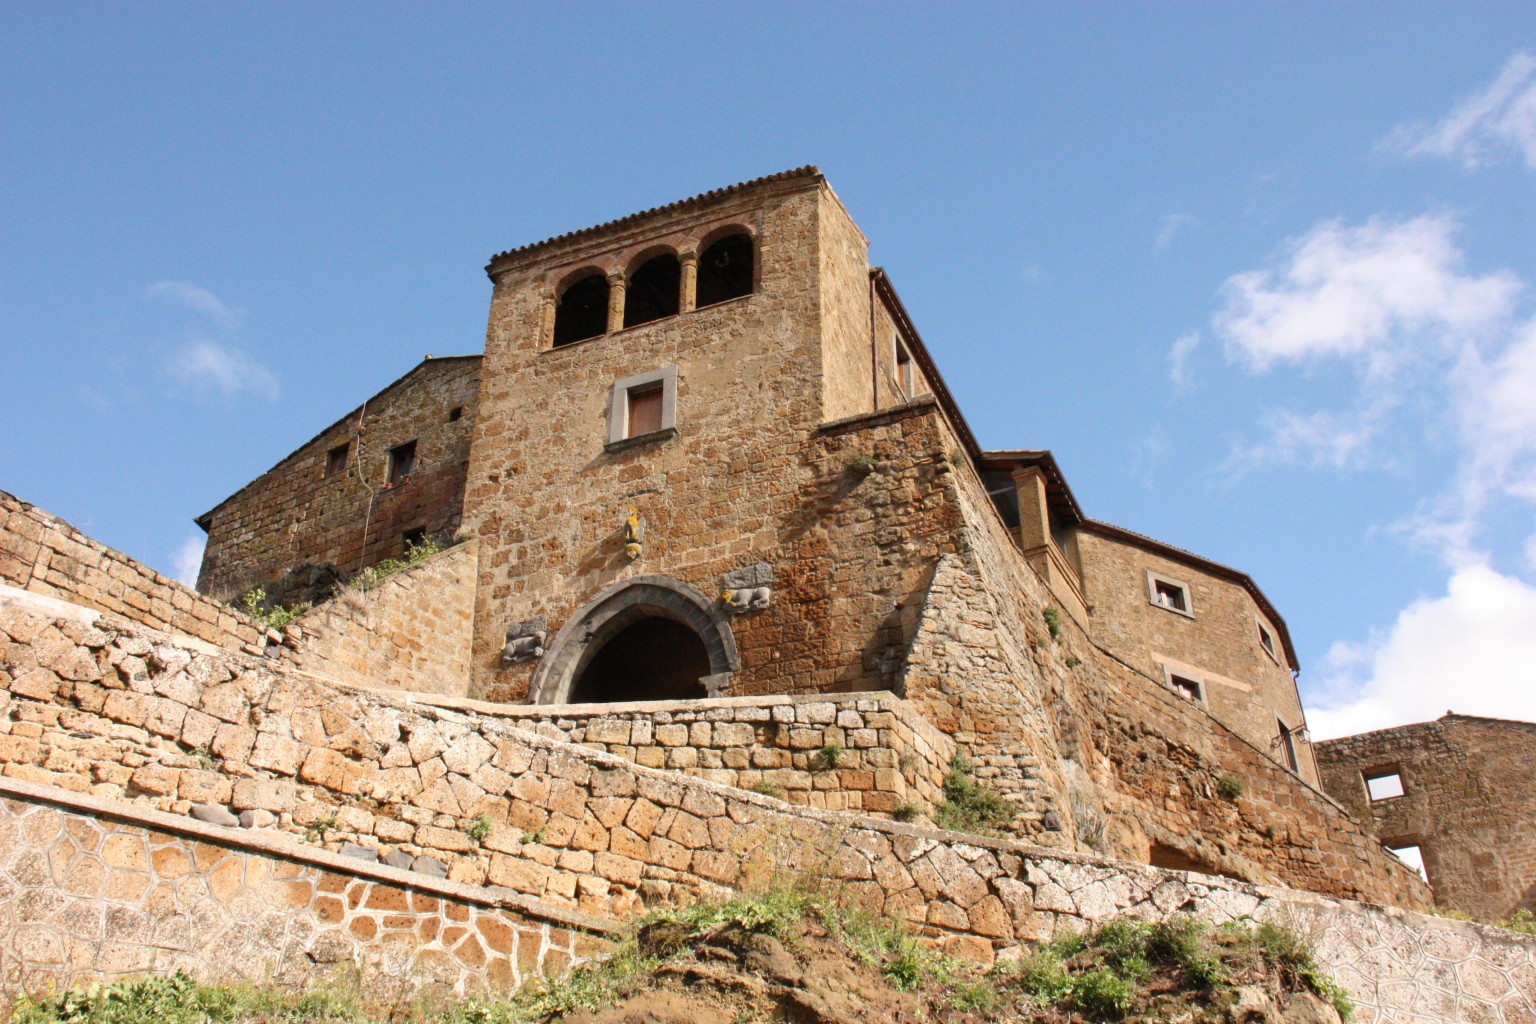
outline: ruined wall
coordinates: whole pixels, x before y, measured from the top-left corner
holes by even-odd
[[[258,585],[275,594],[287,571],[300,565],[329,566],[345,575],[403,552],[406,531],[416,530],[446,541],[460,526],[481,359],[477,356],[429,359],[314,438],[197,520],[209,534],[197,589],[216,598],[231,599]],[[415,440],[415,467],[408,481],[391,487],[387,481],[390,449]],[[340,472],[328,472],[330,451],[347,445],[346,468]],[[289,595],[291,604],[317,596],[298,587]],[[329,577],[318,584],[328,592]]]
[[[1294,732],[1300,732],[1306,720],[1276,624],[1263,616],[1245,587],[1190,563],[1087,529],[1076,530],[1083,569],[1085,593],[1092,608],[1091,630],[1094,640],[1145,675],[1162,681],[1170,671],[1201,683],[1205,705],[1213,715],[1257,747],[1271,750],[1276,760],[1284,760],[1278,745],[1278,717]],[[1193,602],[1189,616],[1151,603],[1146,576],[1149,570],[1187,584]],[[1310,744],[1297,738],[1298,772],[1309,784],[1319,784]],[[1273,657],[1260,644],[1257,622],[1263,621],[1275,642]]]
[[[1391,847],[1418,845],[1436,902],[1491,922],[1507,918],[1520,908],[1536,913],[1536,724],[1448,714],[1437,721],[1372,732],[1319,743],[1317,749],[1325,789]],[[1366,784],[1366,776],[1399,774],[1403,795],[1371,801]]]
[[[469,685],[478,541],[468,541],[387,577],[367,591],[350,588],[294,620],[286,629],[282,658],[294,667],[348,685],[464,696]]]
[[[1246,917],[1298,925],[1319,944],[1321,963],[1338,975],[1362,1007],[1362,1021],[1409,1021],[1428,1010],[1447,1009],[1443,1019],[1522,1020],[1531,1013],[1536,942],[1512,933],[1360,906],[1306,893],[1135,865],[786,804],[764,796],[634,764],[610,754],[551,739],[472,713],[398,702],[381,693],[347,693],[273,670],[274,662],[235,655],[189,655],[161,634],[26,617],[10,611],[2,619],[8,665],[24,664],[29,650],[50,658],[67,639],[73,663],[84,657],[104,670],[100,680],[61,679],[51,695],[8,675],[0,753],[5,778],[81,791],[136,807],[188,811],[199,799],[270,810],[249,829],[218,827],[231,844],[317,842],[363,859],[426,847],[450,862],[450,881],[496,885],[610,918],[629,913],[639,904],[723,890],[779,870],[808,871],[837,883],[872,911],[912,921],[952,953],[988,959],[996,950],[1123,914],[1156,918],[1188,912],[1216,922]],[[385,918],[345,927],[364,944],[383,926],[404,953],[433,928]],[[374,875],[398,888],[435,891],[419,871]],[[484,813],[494,824],[482,841],[468,834],[471,815]],[[64,846],[69,869],[107,857]],[[363,886],[347,883],[348,907],[369,909]],[[35,872],[42,895],[44,901],[59,884]],[[311,892],[315,917],[324,921],[319,883]],[[53,825],[41,841],[60,849],[61,830]],[[322,865],[338,874],[341,857]]]
[[[0,583],[102,612],[114,614],[150,627],[184,634],[224,648],[260,652],[268,643],[265,627],[242,614],[152,570],[124,554],[91,539],[60,518],[0,490]]]
[[[601,946],[609,923],[528,900],[347,858],[262,833],[245,833],[3,778],[0,782],[0,1010],[11,996],[180,970],[207,982],[283,983],[303,988],[359,968],[372,985],[387,980],[405,1002],[424,984],[442,985],[456,992],[505,991],[540,975],[556,975]]]
[[[553,710],[541,707],[498,707],[487,712],[542,734],[608,752],[648,767],[665,768],[725,785],[768,793],[796,805],[874,813],[929,814],[943,798],[942,788],[956,745],[905,702],[879,691],[866,694],[749,697],[635,704],[566,705]]]

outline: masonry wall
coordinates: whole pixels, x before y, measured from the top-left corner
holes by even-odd
[[[822,367],[822,420],[835,421],[872,412],[876,404],[876,347],[873,295],[869,275],[868,242],[829,187],[822,191],[818,223],[818,273],[820,352]]]
[[[179,652],[171,638],[134,629],[95,628],[12,612],[3,617],[7,665],[23,664],[29,651],[53,661],[66,639],[74,665],[85,656],[104,671],[99,681],[61,677],[52,695],[10,676],[0,748],[5,778],[130,803],[132,809],[188,810],[198,797],[277,808],[267,827],[218,829],[230,842],[317,843],[369,860],[382,849],[428,845],[450,860],[449,881],[492,884],[612,918],[645,903],[718,892],[779,870],[808,871],[836,882],[874,912],[911,920],[953,954],[989,959],[996,950],[1123,914],[1156,918],[1184,912],[1212,920],[1280,920],[1302,928],[1319,944],[1322,962],[1350,988],[1366,1021],[1441,1019],[1523,1020],[1535,1011],[1536,943],[1508,932],[1360,906],[1306,893],[1134,865],[785,804],[768,797],[634,764],[616,756],[544,737],[474,713],[398,702],[382,694],[341,692],[312,680],[290,679],[269,660]],[[393,924],[375,919],[405,953],[433,926]],[[398,888],[432,890],[418,873],[374,875]],[[489,814],[494,826],[480,843],[466,835],[471,814]],[[348,908],[370,910],[371,893],[347,881]],[[340,882],[311,889],[315,916]],[[69,869],[99,856],[69,846]],[[41,842],[59,848],[61,829],[40,828]],[[182,708],[179,733],[173,728],[174,705]],[[248,887],[252,868],[238,867]]]
[[[281,585],[286,573],[298,566],[329,567],[345,576],[403,552],[406,531],[416,530],[445,542],[459,528],[479,378],[480,356],[430,359],[308,442],[198,520],[209,533],[197,589],[220,599],[231,599],[258,585],[295,601],[321,596],[304,589],[302,580]],[[390,487],[387,480],[390,449],[415,439],[415,467],[409,481]],[[343,472],[328,473],[330,451],[346,444],[348,462]],[[328,594],[332,579],[327,575],[316,584]]]
[[[1145,675],[1163,681],[1170,671],[1202,683],[1205,705],[1215,717],[1256,746],[1282,761],[1277,720],[1283,720],[1294,733],[1304,728],[1305,717],[1276,624],[1263,616],[1247,590],[1238,583],[1140,546],[1084,529],[1077,531],[1086,595],[1092,608],[1091,630],[1095,641]],[[1149,570],[1185,583],[1192,598],[1192,617],[1153,604],[1149,598],[1147,575]],[[1299,775],[1309,783],[1318,785],[1317,770],[1309,742],[1296,738]],[[1257,624],[1261,620],[1274,638],[1276,656],[1272,657],[1260,645]]]
[[[282,658],[294,667],[348,685],[463,696],[467,692],[470,676],[477,541],[468,541],[393,574],[371,589],[346,588],[339,595],[296,618],[286,629]]]
[[[371,986],[388,983],[404,1004],[426,984],[459,992],[506,991],[536,977],[557,974],[602,946],[610,924],[532,901],[337,856],[283,838],[210,826],[195,821],[4,779],[0,781],[0,1010],[12,997],[144,974],[183,971],[200,980],[312,987],[330,977],[345,985],[358,970]]]
[[[1521,909],[1536,913],[1536,724],[1448,714],[1439,720],[1332,740],[1316,745],[1325,789],[1390,847],[1418,845],[1437,904],[1489,921],[1503,920]],[[1404,794],[1372,802],[1366,786],[1366,776],[1398,773]]]
[[[203,595],[84,535],[64,520],[0,490],[0,583],[124,618],[154,628],[184,634],[226,649],[260,652],[267,645],[266,628],[244,615]]]

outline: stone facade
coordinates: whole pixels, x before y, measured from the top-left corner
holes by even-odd
[[[1536,914],[1536,728],[1536,724],[1451,714],[1434,721],[1321,742],[1317,749],[1324,787],[1359,820],[1366,823],[1390,848],[1417,847],[1437,903],[1488,921],[1502,920],[1522,909]]]
[[[293,602],[327,595],[333,580],[402,553],[413,535],[447,542],[459,528],[481,361],[479,355],[428,359],[283,459],[276,466],[196,520],[208,535],[198,586],[200,592],[228,601],[258,585]],[[320,577],[313,584],[286,578],[293,569]],[[409,466],[400,461],[406,445],[411,446]]]

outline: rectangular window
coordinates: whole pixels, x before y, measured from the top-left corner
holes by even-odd
[[[1147,579],[1149,601],[1154,605],[1186,616],[1193,617],[1192,603],[1188,583],[1148,570]]]
[[[387,486],[392,488],[408,482],[414,471],[416,448],[416,441],[412,440],[391,449],[389,454]]]
[[[1395,771],[1388,771],[1365,776],[1365,782],[1371,803],[1402,796],[1405,792],[1400,772]]]
[[[677,367],[669,367],[620,379],[613,384],[610,402],[607,447],[611,450],[623,448],[649,440],[662,440],[676,434]]]
[[[328,454],[326,465],[326,475],[331,476],[343,473],[346,469],[348,461],[350,442],[331,448]]]
[[[1278,663],[1279,659],[1273,635],[1266,627],[1262,621],[1257,621],[1258,638],[1260,645],[1270,658]]]
[[[1170,673],[1168,677],[1168,684],[1175,693],[1194,703],[1199,704],[1203,703],[1203,697],[1202,686],[1200,682],[1185,676]]]
[[[1299,772],[1299,756],[1294,732],[1288,727],[1284,721],[1277,719],[1278,735],[1276,744],[1279,748],[1282,761],[1293,772]]]
[[[1420,845],[1400,842],[1395,843],[1391,842],[1384,844],[1396,856],[1415,871],[1427,882],[1428,880]]]
[[[914,374],[911,354],[900,341],[895,340],[895,357],[896,377],[899,388],[903,396],[910,399],[914,396]]]

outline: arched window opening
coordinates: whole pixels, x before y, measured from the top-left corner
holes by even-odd
[[[657,256],[645,262],[630,275],[626,288],[623,326],[627,328],[677,314],[679,310],[681,267],[677,257],[670,253]]]
[[[609,282],[601,273],[595,273],[570,285],[561,297],[556,310],[553,343],[555,347],[602,335],[607,329],[609,294]]]
[[[700,678],[711,673],[710,656],[703,641],[690,627],[668,618],[652,616],[637,620],[615,633],[587,662],[573,685],[570,699],[571,703],[596,703],[703,698],[708,694]]]
[[[754,261],[752,238],[745,234],[734,234],[714,242],[700,255],[696,289],[696,307],[702,307],[753,293]]]

